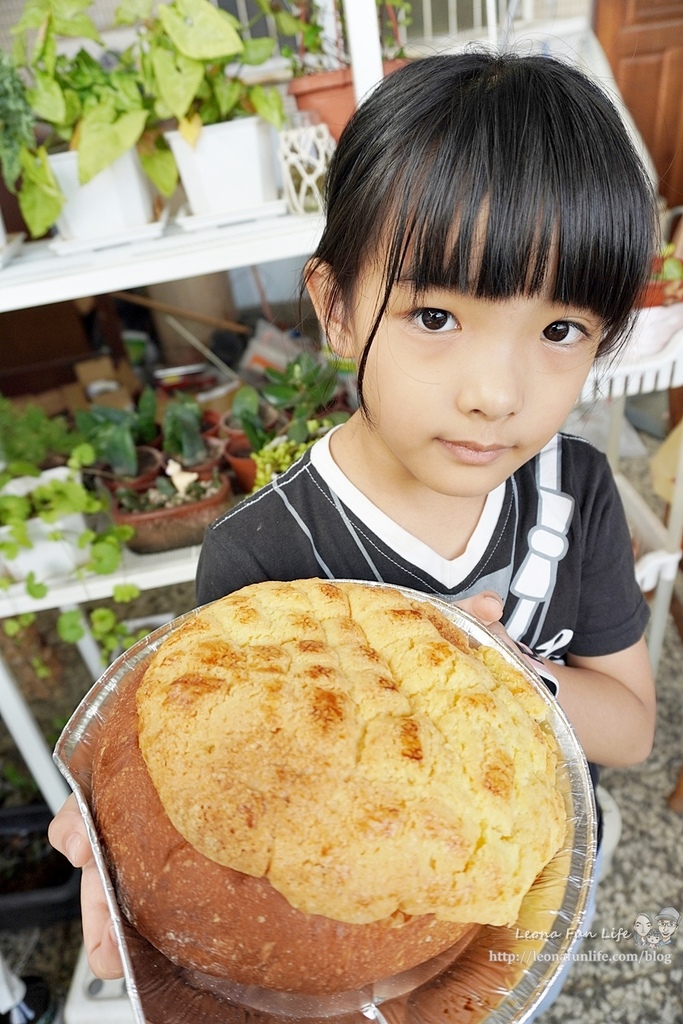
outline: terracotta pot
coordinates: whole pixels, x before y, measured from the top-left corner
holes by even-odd
[[[218,436],[225,439],[229,448],[235,446],[245,450],[249,450],[249,442],[242,428],[231,426],[232,415],[230,411],[226,411],[221,418],[218,430]]]
[[[252,450],[246,437],[241,431],[233,430],[233,436],[228,438],[225,445],[224,456],[227,463],[233,472],[240,491],[245,494],[250,493],[253,488],[256,474],[256,464],[251,457]]]
[[[241,492],[248,495],[254,487],[256,472],[256,464],[246,450],[242,449],[240,454],[232,454],[229,449],[226,449],[225,457],[228,464],[235,476],[238,485]]]
[[[101,479],[109,491],[114,492],[121,487],[138,492],[148,489],[159,474],[163,472],[165,457],[161,451],[149,445],[135,447],[138,458],[138,475],[134,477],[119,477],[102,475]]]
[[[215,469],[220,469],[224,461],[225,440],[217,437],[206,437],[204,438],[210,453],[202,462],[191,465],[187,465],[183,462],[183,468],[191,472],[196,472],[200,480],[206,480],[211,478]]]
[[[289,94],[294,96],[298,109],[317,113],[321,121],[327,124],[335,141],[339,141],[343,129],[353,113],[356,105],[353,87],[352,73],[350,68],[344,68],[339,70],[318,72],[292,79],[288,87]],[[402,58],[383,62],[385,76],[398,69],[406,63]]]
[[[202,500],[174,507],[145,512],[125,512],[113,503],[111,510],[111,517],[117,525],[128,525],[134,528],[135,534],[126,544],[130,550],[142,554],[163,551],[201,544],[206,527],[232,505],[232,490],[227,475],[221,475],[221,487],[216,493]]]
[[[203,410],[201,422],[201,433],[203,438],[214,437],[218,437],[222,414],[212,409]]]
[[[644,308],[662,305],[664,301],[665,295],[664,288],[665,282],[660,280],[655,280],[649,282],[643,295],[642,299],[639,304],[640,308]]]

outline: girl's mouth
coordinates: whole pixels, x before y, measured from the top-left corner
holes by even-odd
[[[486,446],[471,441],[454,441],[438,438],[439,442],[460,462],[469,465],[489,465],[511,450],[509,446],[492,445]]]

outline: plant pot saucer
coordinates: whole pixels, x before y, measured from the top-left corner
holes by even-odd
[[[69,255],[98,250],[158,238],[163,234],[169,219],[169,207],[165,205],[159,218],[141,226],[129,228],[119,233],[90,238],[65,238],[59,234],[48,243],[48,248],[59,255]]]
[[[258,206],[242,209],[227,210],[220,213],[191,214],[187,208],[183,207],[173,222],[183,230],[189,232],[222,227],[227,225],[260,219],[285,215],[288,211],[286,200],[273,200]]]
[[[7,265],[18,253],[23,245],[26,236],[23,232],[8,234],[6,244],[0,250],[0,269]]]

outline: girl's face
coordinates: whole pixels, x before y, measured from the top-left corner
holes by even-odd
[[[601,339],[599,318],[587,311],[555,304],[541,297],[519,297],[498,302],[433,288],[415,300],[409,282],[394,287],[386,312],[370,350],[363,389],[369,416],[358,424],[365,456],[381,472],[390,472],[395,483],[410,480],[441,494],[468,497],[486,495],[537,453],[562,426],[585,381]],[[377,268],[359,283],[353,316],[334,329],[337,352],[359,359],[383,293],[383,280]]]

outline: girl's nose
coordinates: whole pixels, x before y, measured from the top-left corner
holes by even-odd
[[[492,420],[502,419],[518,413],[522,408],[524,371],[520,358],[514,359],[514,346],[499,343],[474,346],[459,368],[460,372],[456,386],[458,408],[464,415],[479,415]]]

